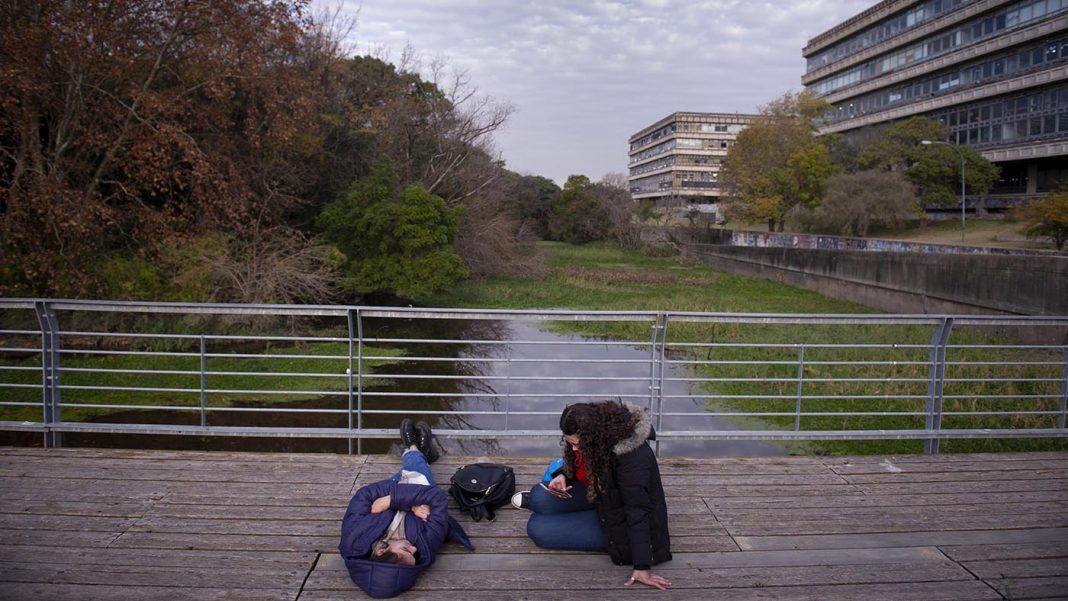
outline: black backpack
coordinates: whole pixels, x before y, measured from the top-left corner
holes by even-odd
[[[452,477],[449,492],[461,510],[470,514],[475,521],[480,521],[483,517],[492,522],[495,518],[494,510],[509,502],[516,489],[515,478],[512,467],[491,463],[477,463],[460,467]]]

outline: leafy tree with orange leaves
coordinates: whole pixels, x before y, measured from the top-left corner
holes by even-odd
[[[1050,193],[1044,198],[1037,199],[1015,209],[1012,214],[1018,219],[1026,223],[1026,233],[1029,238],[1049,238],[1058,251],[1064,250],[1068,237],[1068,184],[1062,184],[1057,190]]]

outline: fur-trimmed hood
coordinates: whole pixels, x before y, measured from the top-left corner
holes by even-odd
[[[629,453],[637,449],[648,440],[655,440],[655,432],[653,428],[651,419],[642,407],[626,401],[621,401],[622,406],[631,414],[633,426],[632,434],[619,442],[613,447],[613,453],[618,456]]]

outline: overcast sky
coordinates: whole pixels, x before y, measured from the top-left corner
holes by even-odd
[[[800,90],[804,64],[800,51],[810,38],[877,3],[873,0],[341,0],[341,11],[358,19],[350,40],[356,53],[385,52],[395,61],[408,43],[425,58],[444,57],[452,65],[466,70],[479,92],[511,103],[516,109],[505,129],[495,136],[497,148],[509,169],[522,173],[546,176],[562,184],[569,174],[581,173],[596,181],[609,172],[627,172],[627,138],[634,133],[675,111],[755,113],[758,107],[790,90]],[[339,6],[339,0],[313,0],[315,9]]]

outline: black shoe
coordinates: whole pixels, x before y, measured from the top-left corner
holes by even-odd
[[[425,421],[420,421],[415,424],[415,429],[417,433],[417,437],[416,444],[418,448],[424,455],[430,464],[438,460],[440,455],[433,442],[433,434],[429,425]]]
[[[412,445],[419,445],[419,435],[417,432],[412,420],[409,418],[404,418],[400,425],[400,436],[405,450],[409,449]]]
[[[517,509],[530,509],[530,502],[529,500],[531,492],[529,491],[518,491],[511,498],[511,505]]]

